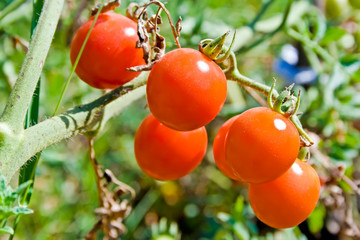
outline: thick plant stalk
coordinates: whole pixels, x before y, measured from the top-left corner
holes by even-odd
[[[17,80],[12,91],[0,120],[8,126],[13,133],[20,133],[24,128],[24,119],[39,78],[47,55],[53,38],[64,2],[64,0],[46,0],[35,31],[32,37],[28,52],[26,56]]]
[[[148,76],[148,72],[144,72],[126,86],[118,88],[90,103],[76,107],[58,116],[53,117],[27,129],[20,135],[18,140],[19,144],[16,148],[9,151],[0,148],[0,163],[2,163],[1,170],[8,182],[13,175],[30,157],[56,143],[80,133],[85,133],[90,134],[99,130],[106,122],[110,118],[116,115],[122,110],[136,100],[145,95],[145,84]]]

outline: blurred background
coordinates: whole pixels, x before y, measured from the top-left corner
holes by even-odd
[[[360,168],[360,0],[302,0],[294,1],[284,29],[276,29],[282,20],[288,0],[169,0],[166,5],[175,20],[180,16],[183,20],[180,41],[183,47],[197,48],[199,40],[218,37],[227,31],[238,30],[234,49],[241,73],[270,86],[274,76],[278,81],[278,89],[296,82],[295,90],[302,88],[301,121],[316,143],[309,161],[319,173],[322,183],[320,202],[305,223],[291,229],[278,230],[268,227],[257,220],[248,202],[247,186],[229,179],[216,168],[212,154],[212,142],[222,123],[231,117],[259,104],[242,88],[230,81],[227,102],[216,119],[207,126],[209,145],[207,155],[199,167],[191,174],[177,181],[159,182],[145,175],[137,165],[133,150],[134,133],[144,117],[149,113],[145,97],[127,107],[119,116],[112,118],[95,140],[96,155],[100,164],[112,170],[117,178],[135,189],[137,195],[132,204],[132,213],[124,220],[127,231],[120,239],[181,239],[256,239],[360,239],[360,200],[359,196]],[[94,172],[90,163],[87,139],[83,136],[77,136],[43,151],[36,173],[35,183],[29,207],[35,213],[22,217],[14,239],[83,239],[97,221],[94,211],[98,206],[98,200]],[[69,47],[73,34],[80,25],[88,19],[90,9],[100,1],[86,0],[67,0],[42,75],[40,98],[40,119],[43,120],[51,116],[60,97],[60,91],[70,73]],[[0,111],[4,107],[25,55],[30,35],[32,12],[32,1],[27,1],[0,21]],[[102,96],[102,91],[91,88],[74,76],[67,90],[59,112]],[[176,48],[169,26],[163,16],[164,23],[161,27],[161,34],[167,38],[167,51]],[[116,12],[124,14],[129,1],[123,0]],[[0,10],[13,1],[1,0]],[[7,239],[7,235],[0,235],[0,239]],[[155,6],[148,11],[156,12]],[[141,4],[146,1],[132,1]]]

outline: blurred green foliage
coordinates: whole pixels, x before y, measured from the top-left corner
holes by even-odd
[[[14,230],[10,227],[6,225],[8,217],[19,216],[25,214],[30,214],[34,212],[25,206],[18,204],[19,199],[21,195],[24,191],[31,183],[31,181],[26,182],[18,186],[17,190],[14,190],[6,184],[4,176],[0,173],[0,234],[13,234]]]
[[[346,228],[337,215],[341,208],[327,203],[331,200],[337,201],[341,196],[334,197],[333,187],[339,185],[341,193],[352,205],[353,221],[359,225],[359,200],[346,182],[338,183],[316,155],[311,161],[327,183],[322,192],[322,200],[307,221],[294,229],[280,230],[271,229],[257,220],[248,202],[246,185],[230,181],[216,168],[212,155],[211,143],[222,123],[228,118],[258,104],[246,92],[235,84],[229,82],[229,96],[227,102],[219,116],[207,126],[210,144],[206,158],[194,172],[178,181],[168,182],[158,182],[145,175],[137,165],[133,151],[134,133],[144,117],[149,113],[145,98],[134,103],[118,116],[110,120],[103,132],[96,137],[95,146],[98,161],[106,168],[111,169],[118,178],[134,188],[137,193],[132,213],[125,221],[128,231],[123,239],[178,239],[181,233],[181,239],[253,239],[347,239],[344,234]],[[295,25],[300,33],[329,53],[334,60],[333,65],[320,57],[307,45],[283,32],[279,33],[251,50],[237,55],[240,71],[245,75],[269,85],[275,75],[283,86],[287,83],[273,71],[272,65],[286,43],[298,47],[303,64],[314,68],[318,75],[317,82],[294,88],[304,90],[301,108],[303,125],[314,133],[319,149],[334,164],[342,163],[345,167],[345,174],[356,182],[360,179],[360,132],[360,56],[360,11],[348,5],[345,14],[321,14],[327,9],[317,10],[316,27],[312,25],[314,16],[304,14]],[[94,173],[89,160],[87,140],[84,136],[77,136],[47,149],[43,153],[37,170],[32,199],[29,206],[35,212],[30,216],[22,217],[15,239],[82,239],[97,221],[94,212],[98,205]],[[173,19],[183,17],[183,28],[180,40],[183,47],[196,48],[201,39],[216,37],[229,30],[240,29],[250,23],[268,0],[170,0],[167,5]],[[69,0],[66,5],[42,74],[40,101],[40,120],[51,116],[59,98],[60,90],[70,73],[69,46],[74,32],[78,26],[88,18],[90,8],[96,3],[89,0],[86,8],[78,10],[81,1]],[[4,106],[21,66],[29,39],[32,11],[32,1],[27,2],[0,21],[0,111]],[[102,92],[88,86],[75,76],[69,86],[59,112],[101,96]],[[287,0],[274,0],[260,20],[267,27],[282,14]],[[160,32],[167,38],[167,51],[176,47],[168,24],[165,20]],[[294,2],[307,4],[307,12],[313,12],[315,2],[303,0]],[[124,14],[129,1],[124,0],[116,11]],[[330,1],[315,1],[319,6],[329,6]],[[1,0],[0,10],[12,1]],[[340,229],[336,231],[332,224],[335,218]],[[314,28],[324,29],[315,37]],[[132,1],[140,4],[146,1]],[[255,36],[262,37],[262,31]]]

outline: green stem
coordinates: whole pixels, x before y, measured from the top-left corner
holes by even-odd
[[[64,2],[64,0],[50,0],[45,2],[38,24],[32,37],[28,52],[26,56],[17,80],[11,93],[3,113],[0,119],[1,123],[5,121],[14,134],[23,131],[25,117],[44,64],[47,55],[53,38]]]
[[[303,48],[306,54],[307,58],[309,61],[312,68],[318,73],[322,73],[324,69],[316,53],[311,49],[307,46],[304,46]]]
[[[298,159],[303,161],[308,156],[309,152],[309,147],[301,147],[297,157]]]
[[[256,16],[251,23],[248,24],[248,28],[249,27],[253,30],[255,30],[255,25],[260,19],[266,11],[271,5],[274,1],[275,0],[270,0],[264,4]]]
[[[6,226],[7,220],[8,219],[3,219],[1,220],[0,221],[0,228],[2,228]]]
[[[16,9],[25,2],[27,1],[25,0],[15,0],[8,5],[1,11],[0,12],[0,21],[6,16],[14,10]]]
[[[266,96],[270,93],[271,89],[272,88],[264,84],[258,82],[252,79],[241,74],[238,70],[237,65],[236,58],[234,53],[231,53],[228,60],[229,60],[229,66],[230,66],[226,71],[225,69],[225,74],[228,80],[232,80],[235,81],[244,86],[247,86],[261,93]],[[279,95],[277,91],[273,88],[272,94],[272,98],[276,99]]]
[[[62,100],[64,96],[66,90],[74,73],[77,66],[80,60],[80,58],[87,42],[89,38],[93,28],[94,27],[99,15],[100,15],[102,9],[104,5],[104,0],[102,0],[101,4],[97,12],[90,28],[87,34],[79,52],[76,59],[74,64],[72,67],[70,75],[69,75],[63,88],[60,95],[60,98],[56,106],[53,116],[55,116],[56,115],[59,108]]]
[[[37,124],[25,130],[22,140],[18,148],[12,151],[0,151],[0,160],[2,163],[2,167],[1,171],[8,181],[19,168],[32,156],[50,146],[60,141],[81,133],[84,133],[98,129],[110,118],[115,115],[136,100],[145,95],[145,84],[148,76],[148,72],[143,72],[140,76],[125,86],[117,88],[94,101],[88,104],[78,106],[58,116],[53,117]]]
[[[24,164],[20,169],[19,174],[18,185],[20,185],[30,180],[31,180],[31,184],[25,189],[20,198],[20,204],[25,205],[29,204],[31,196],[33,191],[33,187],[35,180],[35,174],[36,170],[40,157],[41,153],[40,152],[33,156],[29,159],[28,164]],[[36,88],[34,93],[27,113],[25,119],[25,129],[38,123],[39,119],[40,90],[40,84],[41,78],[39,78]],[[45,0],[33,0],[33,9],[31,29],[31,37],[35,30],[44,4]],[[21,217],[21,215],[17,215],[15,219],[13,226],[14,233],[8,238],[11,240],[14,238],[17,227]]]
[[[299,33],[294,30],[290,28],[287,28],[286,33],[291,37],[305,45],[307,47],[311,49],[315,52],[325,61],[332,66],[336,63],[336,59],[331,56],[327,51],[320,46],[317,42],[313,41],[304,35]]]
[[[268,97],[270,93],[271,94],[271,98],[276,100],[275,101],[275,105],[276,104],[278,98],[281,97],[277,91],[266,85],[258,82],[241,74],[238,70],[237,65],[236,58],[234,53],[231,53],[227,64],[228,64],[228,68],[224,70],[224,72],[228,80],[232,80],[235,81],[240,84],[240,85],[249,87],[259,92]],[[296,115],[297,114],[295,114],[290,117],[290,119],[294,124],[298,130],[301,136],[305,138],[308,142],[310,146],[314,143],[311,139],[302,127],[300,121]],[[227,67],[223,64],[220,64],[221,67]],[[278,107],[274,106],[274,109]]]
[[[274,35],[281,30],[282,30],[285,25],[288,18],[291,7],[293,0],[288,0],[287,6],[286,7],[285,12],[283,16],[282,21],[278,27],[274,30],[273,31],[266,34],[254,41],[250,44],[249,45],[239,49],[240,50],[236,51],[237,54],[246,52],[253,48],[261,43]]]
[[[313,140],[310,137],[305,131],[302,127],[301,123],[297,116],[296,115],[292,115],[290,118],[291,122],[292,121],[299,132],[301,137],[302,135],[308,142],[308,143],[310,146],[314,144]]]

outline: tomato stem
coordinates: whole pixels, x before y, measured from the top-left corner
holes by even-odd
[[[47,55],[52,41],[61,12],[64,0],[53,0],[51,1],[46,1],[43,7],[36,29],[32,35],[32,39],[28,50],[19,74],[3,112],[0,118],[0,122],[4,122],[12,129],[14,134],[21,133],[24,129],[24,122],[27,111],[35,90]],[[4,159],[1,156],[0,159]]]
[[[309,148],[310,147],[301,147],[299,152],[297,158],[302,161],[305,161],[306,157],[307,159],[310,153]]]
[[[296,115],[292,115],[290,118],[290,119],[293,123],[299,132],[301,137],[305,138],[306,141],[308,141],[304,143],[306,147],[309,147],[314,144],[313,140],[310,137],[305,131],[302,126],[300,121]]]
[[[301,93],[301,89],[299,89],[299,90],[296,103],[295,107],[293,111],[290,116],[295,115],[297,113],[300,106]]]
[[[240,73],[237,67],[236,55],[232,52],[229,57],[227,61],[219,64],[224,70],[224,72],[228,80],[236,81],[238,83],[243,86],[249,87],[259,92],[268,97],[271,96],[271,99],[276,99],[273,107],[275,111],[277,108],[281,108],[281,104],[283,100],[287,97],[287,98],[294,97],[290,94],[291,88],[292,90],[293,85],[290,86],[284,91],[283,96],[280,97],[279,93],[277,92],[275,88],[270,87],[264,84],[258,82],[250,78],[245,76]],[[310,146],[314,144],[309,135],[305,131],[302,127],[301,123],[297,116],[295,111],[290,117],[290,119],[298,130],[302,139],[306,141],[304,144],[306,146]],[[300,104],[300,99],[298,99],[295,108],[297,112]],[[300,98],[300,96],[297,97]],[[293,99],[290,100],[293,101]]]
[[[268,105],[272,110],[274,107],[272,99],[272,93],[273,93],[276,82],[276,78],[274,76],[273,81],[273,83],[271,87],[270,91],[267,97],[267,101]]]
[[[27,1],[25,0],[15,0],[13,1],[9,4],[1,11],[0,12],[0,20],[1,20],[10,13],[14,10],[16,9],[25,2]]]
[[[254,41],[250,44],[239,49],[236,53],[242,53],[246,52],[255,47],[264,41],[273,36],[277,33],[282,29],[283,29],[286,24],[290,11],[292,4],[294,0],[288,0],[285,11],[283,15],[282,20],[279,26],[274,30],[266,34]],[[256,21],[257,21],[260,19],[256,17],[254,22],[249,26],[251,28],[253,24],[255,26]]]

